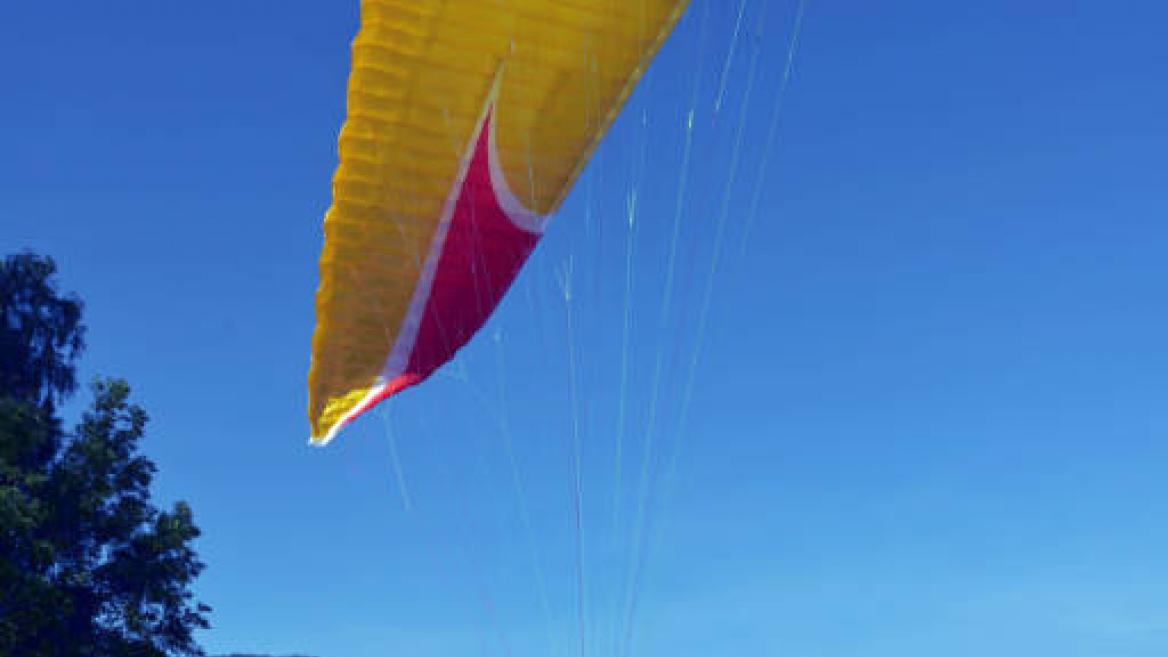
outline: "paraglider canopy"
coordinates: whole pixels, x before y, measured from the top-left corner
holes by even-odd
[[[334,181],[334,199],[325,219],[325,237],[309,385],[309,416],[313,443],[326,444],[346,424],[385,398],[424,380],[473,336],[501,299],[541,235],[547,215],[558,206],[644,70],[685,9],[686,0],[648,0],[631,4],[612,0],[580,0],[571,4],[532,0],[490,3],[473,0],[420,0],[408,3],[366,2],[361,2],[362,28],[354,43],[347,118],[339,139],[340,163]]]

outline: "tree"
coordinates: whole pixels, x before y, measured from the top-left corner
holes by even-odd
[[[71,657],[162,657],[202,654],[192,634],[196,629],[208,627],[208,607],[194,600],[189,587],[204,567],[190,544],[200,535],[188,506],[180,502],[167,512],[152,505],[149,488],[157,467],[138,450],[148,420],[145,410],[130,402],[130,387],[122,380],[101,380],[92,385],[93,401],[73,430],[65,432],[54,407],[76,389],[75,361],[85,346],[80,301],[57,293],[53,260],[29,254],[7,257],[0,266],[0,470],[0,655]]]
[[[53,276],[57,272],[53,259],[25,253],[6,258],[0,265],[0,353],[0,394],[51,408],[54,401],[58,401],[74,392],[76,385],[74,362],[83,350],[85,330],[81,320],[83,305],[75,296],[62,297],[57,291]]]

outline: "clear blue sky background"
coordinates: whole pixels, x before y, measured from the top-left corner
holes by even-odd
[[[305,392],[321,230],[343,112],[349,43],[357,27],[356,2],[303,2],[7,2],[0,11],[1,251],[31,248],[59,259],[63,286],[84,296],[91,334],[83,373],[126,376],[154,418],[145,451],[159,463],[158,498],[189,500],[204,531],[199,595],[216,608],[206,648],[337,657],[578,654],[572,497],[572,432],[582,439],[586,653],[613,656],[628,635],[635,655],[1003,656],[1160,656],[1168,654],[1168,26],[1168,7],[1159,2],[857,2],[810,1],[776,142],[766,139],[796,11],[792,0],[750,1],[735,43],[736,1],[696,0],[493,321],[452,366],[320,450],[306,445]],[[682,172],[685,114],[696,116],[672,301],[664,310],[669,244]],[[657,473],[643,517],[638,495],[644,453]],[[575,294],[565,302],[557,277],[568,277]],[[633,578],[641,535],[645,567]]]

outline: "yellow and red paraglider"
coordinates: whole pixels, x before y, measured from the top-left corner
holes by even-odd
[[[546,217],[559,205],[646,67],[683,12],[687,0],[361,0],[362,27],[354,43],[347,118],[339,139],[340,163],[334,181],[334,200],[327,215],[309,386],[309,415],[313,443],[329,442],[343,426],[385,398],[423,380],[454,355],[486,321],[541,236]]]

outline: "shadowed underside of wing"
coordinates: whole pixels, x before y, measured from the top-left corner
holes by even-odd
[[[339,139],[340,163],[333,184],[333,204],[325,217],[325,237],[309,385],[309,415],[313,442],[327,443],[344,425],[386,397],[419,382],[452,357],[486,321],[540,237],[546,216],[559,204],[644,69],[683,12],[687,0],[508,0],[361,0],[362,27],[354,43],[347,118]]]

